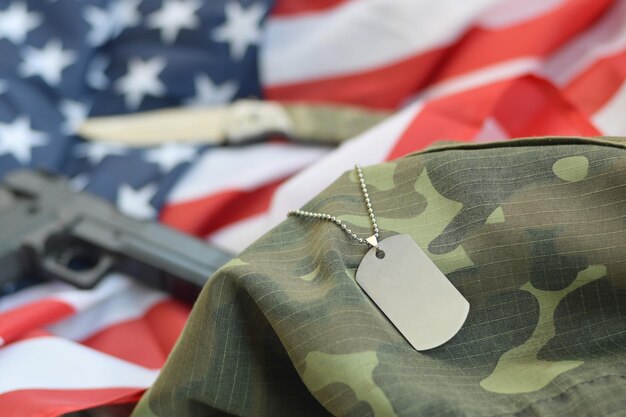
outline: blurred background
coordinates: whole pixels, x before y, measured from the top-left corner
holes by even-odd
[[[0,180],[20,168],[37,168],[67,176],[73,190],[96,194],[136,220],[156,221],[203,240],[233,256],[285,218],[287,211],[301,206],[356,163],[368,165],[398,158],[441,141],[490,142],[532,136],[626,135],[626,1],[615,0],[208,0],[0,0]],[[0,409],[3,416],[30,417],[59,415],[88,408],[123,404],[114,411],[123,416],[154,380],[186,321],[190,305],[120,274],[112,274],[90,291],[29,277],[0,289]]]

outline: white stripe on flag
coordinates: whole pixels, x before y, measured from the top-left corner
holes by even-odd
[[[121,274],[111,273],[104,277],[94,289],[82,290],[70,286],[69,290],[56,293],[47,298],[61,301],[71,306],[77,311],[82,311],[92,307],[97,304],[105,301],[113,297],[128,291],[134,284],[132,279]]]
[[[547,62],[543,73],[557,85],[562,86],[567,84],[580,74],[595,64],[601,58],[613,55],[622,51],[626,48],[626,1],[619,1],[602,19],[591,28],[583,33],[553,55]]]
[[[116,324],[143,317],[147,311],[159,302],[167,298],[166,294],[130,281],[123,291],[112,293],[98,303],[94,304],[75,315],[47,328],[51,333],[64,338],[79,341],[84,340],[91,336]]]
[[[178,182],[168,197],[168,202],[179,203],[199,198],[204,198],[212,194],[232,190],[251,190],[293,174],[317,160],[329,152],[329,148],[288,144],[280,144],[264,143],[242,147],[215,149],[205,153],[187,172]]]
[[[54,337],[40,337],[17,342],[0,348],[0,394],[23,389],[86,389],[132,387],[144,388],[149,386],[156,378],[158,371],[148,369],[113,357],[75,343]]]
[[[349,2],[326,11],[282,18],[268,18],[263,46],[260,55],[260,72],[262,84],[268,87],[360,72],[385,66],[453,43],[478,16],[499,0],[479,0],[467,1],[445,0],[434,1],[426,0],[361,0]]]

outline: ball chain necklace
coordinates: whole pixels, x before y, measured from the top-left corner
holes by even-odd
[[[372,227],[373,234],[366,238],[357,236],[344,221],[330,214],[298,210],[289,211],[288,216],[327,221],[335,224],[351,238],[370,248],[361,261],[356,273],[356,280],[359,285],[410,344],[418,351],[428,350],[446,343],[460,330],[469,312],[469,303],[415,242],[411,236],[404,234],[395,235],[379,241],[379,228],[361,166],[357,164],[355,168],[359,180],[359,184]]]
[[[377,222],[373,211],[371,202],[361,167],[358,163],[355,167],[359,180],[360,186],[364,200],[371,222],[373,231],[373,235],[365,239],[359,237],[348,228],[346,224],[336,217],[329,214],[311,212],[302,210],[292,210],[288,212],[288,216],[297,216],[323,220],[332,222],[339,226],[350,237],[362,244],[365,244],[371,247],[378,248],[379,231]],[[380,250],[378,256],[381,256]]]

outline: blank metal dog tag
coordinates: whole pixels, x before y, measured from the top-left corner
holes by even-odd
[[[356,273],[356,281],[413,347],[419,351],[431,349],[441,345],[449,340],[459,331],[467,317],[469,310],[469,303],[434,264],[409,235],[398,235],[379,241],[379,251],[372,247],[363,258]]]

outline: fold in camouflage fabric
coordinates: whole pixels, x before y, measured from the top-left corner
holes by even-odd
[[[334,223],[291,217],[262,238],[217,273],[202,292],[184,332],[160,377],[134,412],[134,417],[240,416],[269,417],[290,416],[595,416],[626,415],[626,142],[615,139],[540,138],[489,144],[440,147],[384,164],[363,168],[383,239],[398,233],[410,234],[471,304],[469,316],[461,331],[445,345],[424,353],[413,350],[355,283],[355,271],[368,248],[348,238]],[[348,172],[305,206],[306,210],[336,214],[363,237],[371,231],[355,174]]]

